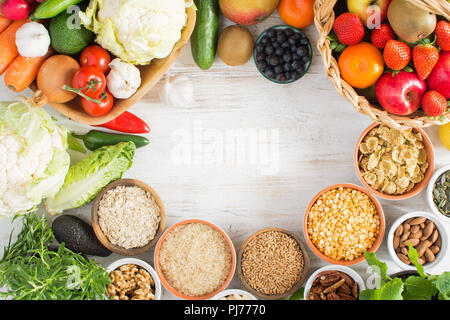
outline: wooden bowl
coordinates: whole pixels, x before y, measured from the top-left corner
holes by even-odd
[[[162,202],[156,191],[143,182],[135,179],[119,179],[109,184],[98,194],[93,203],[92,210],[92,226],[99,241],[109,250],[118,254],[128,256],[133,256],[141,254],[147,251],[155,245],[165,229],[166,220],[164,207]],[[99,224],[98,210],[100,202],[106,192],[118,186],[137,186],[150,193],[159,207],[160,209],[160,221],[158,229],[153,239],[147,244],[141,247],[128,249],[112,244],[102,230]]]
[[[236,254],[234,246],[229,236],[219,227],[207,221],[196,219],[188,219],[190,220],[185,220],[173,225],[164,232],[157,244],[154,253],[154,265],[159,278],[164,287],[170,292],[176,296],[183,299],[188,300],[202,300],[209,299],[213,297],[220,292],[222,292],[228,286],[232,279],[234,275],[236,267]],[[220,233],[224,237],[228,244],[230,249],[231,255],[231,266],[230,271],[226,280],[219,289],[203,296],[188,296],[180,292],[167,281],[163,274],[162,269],[160,265],[160,261],[159,256],[162,244],[169,233],[178,227],[190,223],[201,223],[206,225],[212,228]]]
[[[244,287],[252,294],[262,299],[267,300],[273,300],[285,298],[292,295],[294,293],[301,287],[306,280],[309,272],[310,266],[310,261],[308,253],[304,245],[298,237],[293,233],[283,229],[275,228],[266,228],[255,233],[248,238],[242,245],[239,251],[238,255],[238,259],[237,270],[239,278]],[[303,256],[304,264],[302,274],[299,281],[289,290],[282,294],[276,295],[268,295],[258,291],[251,287],[248,283],[243,273],[242,268],[242,257],[245,250],[249,242],[253,240],[257,236],[268,231],[275,231],[284,233],[288,235],[294,239],[298,244],[302,252]]]
[[[181,34],[181,39],[175,45],[170,55],[163,59],[154,59],[149,65],[141,66],[137,66],[141,74],[141,86],[134,95],[127,99],[115,99],[113,108],[110,112],[103,116],[97,117],[90,116],[82,109],[81,105],[80,96],[67,103],[48,103],[54,108],[72,120],[89,125],[98,125],[106,123],[120,115],[139,101],[164,75],[177,58],[189,40],[195,25],[196,17],[196,10],[188,7],[186,11],[188,16],[186,25]],[[30,87],[33,91],[37,91],[37,87],[34,82]]]
[[[385,230],[385,219],[383,210],[380,204],[376,198],[369,192],[365,189],[359,186],[351,184],[337,184],[326,188],[322,190],[312,199],[307,208],[304,217],[304,233],[305,239],[307,243],[310,248],[318,257],[327,262],[332,264],[343,265],[348,266],[357,264],[363,261],[365,258],[363,254],[350,261],[333,259],[329,257],[320,251],[318,249],[314,244],[309,237],[307,225],[308,225],[308,216],[310,211],[312,207],[322,194],[330,190],[339,188],[341,187],[354,189],[362,192],[366,194],[372,201],[376,208],[380,221],[380,225],[378,234],[376,239],[371,248],[366,251],[370,252],[374,252],[378,249],[382,242],[384,236]]]
[[[376,190],[367,183],[363,177],[359,164],[359,147],[363,140],[370,131],[381,124],[374,123],[365,130],[358,139],[355,147],[354,156],[354,164],[357,176],[366,189],[378,197],[388,200],[403,200],[408,199],[416,195],[422,191],[427,185],[431,178],[433,174],[435,166],[435,159],[433,146],[431,141],[425,131],[419,128],[415,128],[413,129],[421,134],[423,138],[423,142],[427,153],[427,160],[429,165],[424,175],[424,179],[420,182],[416,184],[409,192],[399,195],[392,195],[386,194]]]

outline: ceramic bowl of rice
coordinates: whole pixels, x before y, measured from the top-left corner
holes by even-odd
[[[170,227],[161,237],[156,245],[154,259],[156,271],[164,287],[170,292],[180,298],[190,300],[198,300],[209,299],[226,288],[234,276],[236,265],[236,255],[234,246],[230,238],[221,228],[207,221],[193,219],[180,222]]]

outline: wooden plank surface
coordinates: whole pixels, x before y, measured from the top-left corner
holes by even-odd
[[[218,224],[229,234],[237,250],[245,239],[258,230],[268,227],[279,227],[292,231],[304,240],[302,224],[304,212],[309,202],[318,191],[332,184],[347,182],[361,185],[356,176],[352,160],[355,143],[362,131],[371,124],[370,118],[356,112],[349,102],[339,95],[324,74],[320,56],[315,47],[318,32],[311,26],[304,29],[314,46],[314,62],[306,76],[290,85],[277,85],[266,80],[257,72],[253,60],[241,67],[228,67],[218,59],[209,71],[202,71],[195,65],[188,46],[160,83],[130,110],[147,121],[151,127],[150,146],[137,151],[133,166],[123,177],[142,179],[157,191],[165,204],[168,226],[187,218],[201,218]],[[411,199],[403,201],[380,201],[386,213],[387,231],[396,218],[405,213],[420,210],[429,211],[424,192]],[[442,147],[435,128],[426,129],[435,147],[437,169],[450,162],[450,152]],[[10,219],[2,219],[0,223],[0,248],[5,245],[12,228]],[[267,27],[283,23],[275,13],[270,19],[250,29],[255,37]],[[376,254],[387,263],[392,272],[401,270],[389,259],[385,240]],[[85,132],[90,128],[61,118],[61,122],[75,132]],[[366,280],[372,275],[364,261],[353,268]],[[90,221],[90,205],[69,212]],[[311,272],[326,264],[309,251],[311,262]],[[119,255],[96,259],[106,266],[121,257]],[[1,85],[1,100],[11,99],[14,95]],[[153,264],[153,250],[139,257]],[[236,274],[229,288],[243,288]],[[450,269],[450,258],[444,263],[435,273]],[[249,139],[245,142],[231,139],[238,133]],[[176,298],[165,291],[163,298],[172,299]],[[55,117],[62,118],[50,108],[46,107]],[[230,23],[222,20],[222,27]]]

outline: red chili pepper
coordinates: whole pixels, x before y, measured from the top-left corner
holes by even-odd
[[[130,133],[141,134],[150,132],[150,127],[141,119],[133,114],[126,111],[114,119],[104,124],[100,125],[96,125],[96,127],[103,127],[109,129],[126,133]]]

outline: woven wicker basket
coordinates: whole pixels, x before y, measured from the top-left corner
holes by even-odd
[[[353,105],[356,110],[361,113],[370,116],[375,122],[384,124],[395,129],[405,129],[409,127],[417,128],[443,124],[442,121],[428,118],[421,110],[408,116],[397,116],[387,112],[380,107],[373,105],[363,96],[359,96],[353,88],[345,81],[341,77],[338,64],[332,53],[330,46],[330,41],[326,38],[332,30],[335,18],[334,8],[336,4],[337,0],[316,0],[314,4],[315,18],[315,25],[319,32],[318,47],[322,57],[326,74],[333,82],[338,92],[348,99]],[[446,0],[409,0],[420,6],[436,14],[444,17],[450,21],[450,3]],[[445,114],[447,121],[450,117],[450,111]]]

